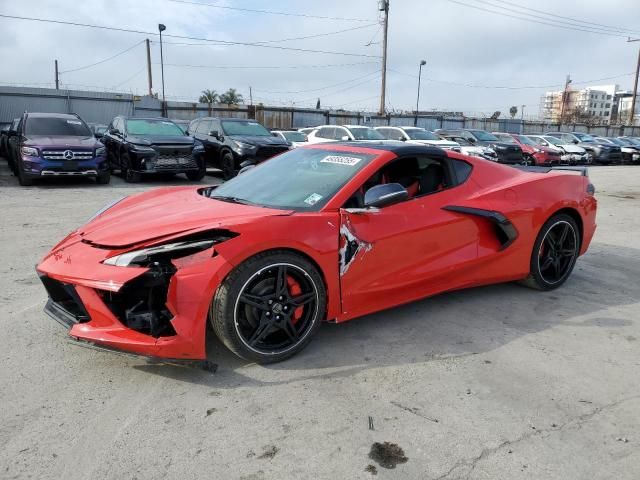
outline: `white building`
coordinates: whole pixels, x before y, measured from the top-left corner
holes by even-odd
[[[616,93],[618,90],[618,85],[612,84],[613,85],[595,86],[587,87],[580,90],[567,90],[566,95],[561,91],[546,92],[541,102],[542,116],[546,121],[559,122],[563,114],[565,119],[573,117],[578,111],[583,116],[591,117],[594,123],[603,124],[609,124],[611,120],[614,109],[614,101]]]

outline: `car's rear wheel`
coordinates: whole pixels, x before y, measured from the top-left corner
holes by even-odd
[[[534,245],[530,265],[530,276],[521,283],[527,286],[541,290],[551,290],[559,287],[567,280],[574,267],[580,251],[580,235],[578,227],[574,219],[566,214],[558,214],[550,218],[542,227]]]
[[[285,251],[272,251],[256,255],[242,263],[231,272],[218,289],[212,302],[209,316],[214,332],[229,349],[242,358],[260,363],[273,363],[290,357],[304,348],[316,332],[325,315],[326,303],[326,292],[321,275],[313,264],[300,255]]]
[[[235,165],[235,161],[234,157],[232,153],[228,151],[224,151],[221,158],[222,175],[224,180],[228,180],[236,176],[238,172]]]

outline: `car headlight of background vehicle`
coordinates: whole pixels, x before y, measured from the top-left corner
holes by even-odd
[[[234,141],[235,146],[234,149],[237,152],[249,150],[256,148],[255,146],[250,144],[238,141]]]
[[[23,146],[21,149],[21,153],[26,156],[38,157],[39,155],[38,149],[36,148]]]

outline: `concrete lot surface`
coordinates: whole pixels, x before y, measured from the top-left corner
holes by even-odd
[[[209,347],[211,360],[220,366],[215,374],[183,367],[150,364],[143,360],[71,346],[64,330],[41,311],[46,297],[33,268],[36,262],[54,244],[110,200],[162,184],[155,181],[131,186],[117,178],[107,187],[74,180],[21,189],[0,160],[0,406],[0,478],[71,479],[512,479],[640,479],[640,167],[592,167],[591,176],[599,197],[598,231],[588,254],[580,259],[570,281],[559,290],[543,293],[508,284],[446,294],[340,325],[326,325],[303,353],[284,363],[264,367],[240,361],[212,339]],[[391,442],[403,450],[385,449],[397,462],[369,458],[373,443]]]

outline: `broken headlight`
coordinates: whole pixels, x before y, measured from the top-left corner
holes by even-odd
[[[137,267],[146,266],[153,262],[175,259],[187,256],[209,249],[217,242],[213,239],[207,239],[205,240],[183,241],[145,248],[128,252],[108,258],[102,262],[108,265],[126,267],[133,266]]]

